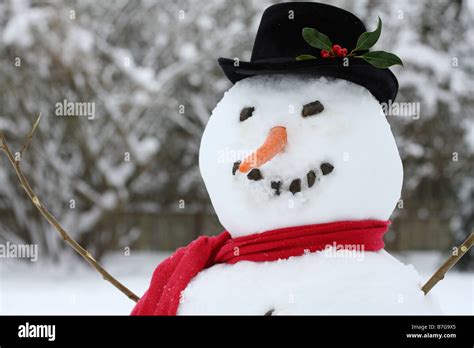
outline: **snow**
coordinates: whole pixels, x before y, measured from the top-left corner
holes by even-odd
[[[444,314],[474,314],[474,275],[473,271],[469,272],[456,272],[456,266],[446,274],[445,279],[439,282],[430,292],[435,300],[439,303]],[[417,269],[422,276],[423,281],[426,282],[446,259],[448,255],[439,253],[434,251],[413,251],[409,252],[401,252],[395,256],[405,263],[415,265]]]
[[[67,33],[67,37],[62,54],[64,60],[67,64],[71,64],[75,59],[82,54],[90,54],[94,44],[94,37],[92,33],[84,29],[79,27],[71,26]]]
[[[154,137],[147,137],[141,140],[138,139],[132,136],[131,135],[128,139],[130,145],[133,150],[133,154],[137,157],[137,162],[140,164],[144,164],[148,162],[158,151],[160,145],[158,140]]]
[[[198,51],[193,43],[187,42],[185,42],[179,49],[179,56],[184,59],[191,59],[195,57],[198,53]]]
[[[9,20],[4,29],[2,38],[4,43],[8,45],[14,43],[22,47],[29,47],[34,41],[34,37],[33,33],[36,26],[42,32],[45,28],[44,22],[45,24],[51,13],[48,9],[29,8],[29,1],[21,0],[13,1],[12,12],[13,12]]]
[[[112,49],[111,55],[118,67],[133,81],[145,89],[156,90],[157,88],[155,80],[155,72],[150,68],[138,66],[136,64],[132,54],[128,50],[120,48]],[[110,46],[103,48],[108,51],[111,50]]]
[[[84,262],[76,258],[67,264],[55,265],[48,263],[42,263],[20,262],[16,260],[3,260],[0,264],[0,314],[119,314],[128,315],[133,307],[133,303],[110,284],[102,279],[100,275]],[[140,296],[147,288],[151,273],[158,262],[162,260],[168,254],[151,254],[143,252],[132,256],[125,256],[119,253],[108,256],[105,266],[109,272]]]
[[[99,167],[106,178],[108,183],[115,187],[124,187],[125,183],[129,177],[133,174],[135,165],[131,162],[123,162],[117,165],[112,165],[104,159],[100,159],[98,162]]]
[[[49,263],[12,260],[0,261],[0,314],[7,315],[33,314],[40,315],[65,314],[90,315],[128,315],[133,307],[133,303],[110,284],[103,279],[83,261],[75,259],[65,264],[53,265]],[[104,265],[111,273],[140,297],[149,285],[150,276],[158,262],[168,255],[168,253],[132,253],[131,257],[119,253],[109,254],[104,261]],[[447,275],[431,292],[432,296],[439,301],[444,314],[474,314],[474,298],[473,273],[461,273],[453,269]],[[396,256],[412,263],[420,272],[424,283],[442,262],[437,253],[416,252]],[[346,294],[351,292],[351,287],[343,289]],[[263,283],[260,279],[257,283],[261,287]],[[296,303],[298,297],[294,296]],[[356,262],[355,266],[361,264]],[[285,279],[284,284],[288,283]]]
[[[228,91],[213,111],[202,138],[200,153],[200,170],[212,202],[221,223],[234,237],[251,234],[284,227],[344,220],[376,219],[388,220],[400,196],[403,173],[400,157],[389,125],[378,102],[365,88],[343,80],[332,80],[286,76],[248,78],[239,82]],[[242,173],[231,174],[233,163],[244,158],[261,145],[269,132],[275,126],[285,126],[289,139],[284,151],[259,168],[264,179],[259,181],[251,181]],[[325,108],[320,114],[303,118],[301,112],[303,105],[319,100]],[[239,122],[239,114],[243,107],[255,107],[254,115],[243,122]],[[294,195],[288,189],[290,182],[297,178],[302,179],[302,191]],[[319,180],[310,189],[306,182],[306,175],[311,169],[316,171]],[[283,181],[282,195],[276,196],[271,187],[271,181]],[[326,161],[334,166],[333,173],[323,176],[319,167]]]

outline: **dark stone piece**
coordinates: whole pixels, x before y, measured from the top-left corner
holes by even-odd
[[[308,187],[312,187],[314,184],[316,179],[316,175],[315,171],[311,170],[307,173],[307,177]]]
[[[239,167],[241,163],[240,159],[239,161],[234,162],[232,169],[232,173],[234,176]]]
[[[282,182],[280,181],[272,181],[271,184],[271,188],[275,190],[275,193],[277,196],[280,195],[281,191]]]
[[[254,107],[246,107],[242,109],[240,113],[240,121],[242,122],[246,120],[252,116],[255,109]]]
[[[272,316],[272,315],[275,310],[274,308],[273,308],[269,310],[263,315],[266,316]]]
[[[329,163],[322,163],[320,167],[322,171],[323,175],[326,175],[332,172],[334,168],[334,166]]]
[[[253,180],[256,181],[263,179],[263,177],[259,169],[252,169],[248,174],[247,176],[249,180]]]
[[[314,101],[303,106],[302,115],[304,117],[315,115],[320,113],[324,110],[324,106],[318,101]]]
[[[293,193],[294,194],[301,191],[301,179],[294,179],[291,183],[289,189],[289,191]]]

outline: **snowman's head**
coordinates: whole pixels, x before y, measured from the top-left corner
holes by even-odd
[[[403,172],[401,161],[390,127],[377,100],[365,88],[347,81],[297,76],[275,75],[248,78],[238,82],[227,92],[213,111],[202,138],[200,150],[200,169],[212,202],[221,223],[234,237],[257,233],[279,228],[336,221],[369,219],[388,220],[400,196]],[[255,155],[264,143],[264,149]]]

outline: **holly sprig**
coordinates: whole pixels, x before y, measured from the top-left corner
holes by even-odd
[[[392,53],[384,51],[374,51],[361,54],[361,51],[367,50],[375,45],[381,35],[382,25],[382,21],[379,16],[377,26],[375,30],[371,32],[365,32],[360,35],[357,41],[356,46],[349,54],[340,55],[334,51],[334,47],[341,47],[338,45],[333,45],[329,37],[326,35],[313,28],[305,27],[302,31],[302,35],[305,41],[312,47],[317,48],[322,50],[323,58],[333,57],[337,56],[341,57],[352,57],[362,59],[366,61],[377,68],[387,68],[393,65],[403,65],[403,63],[399,57]],[[305,60],[318,59],[317,57],[307,54],[303,54],[295,58],[298,60]]]

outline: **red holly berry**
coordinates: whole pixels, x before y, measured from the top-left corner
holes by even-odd
[[[332,50],[337,56],[338,54],[338,53],[341,48],[341,46],[336,44],[332,46]]]
[[[322,50],[321,53],[320,52],[322,58],[326,58],[330,57],[330,55],[329,51],[325,50]]]
[[[345,48],[340,48],[342,49],[338,50],[337,55],[339,57],[345,57],[347,54],[347,49]]]

